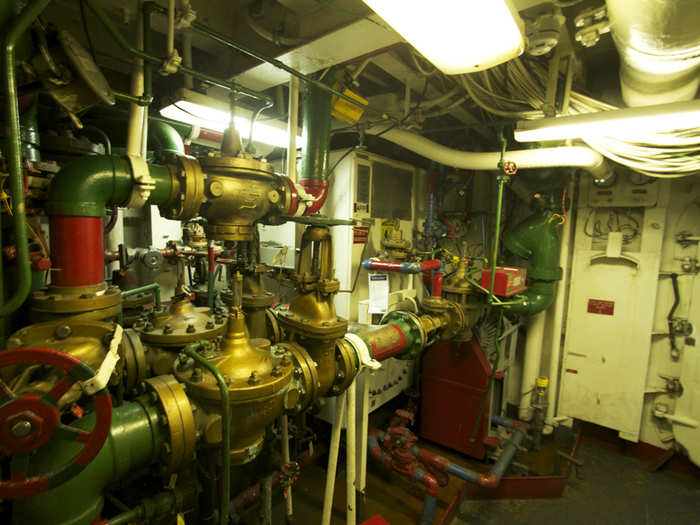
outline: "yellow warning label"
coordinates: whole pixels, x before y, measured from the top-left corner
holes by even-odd
[[[357,123],[362,116],[364,111],[363,108],[339,97],[335,97],[332,109],[332,116],[340,120],[353,124]],[[342,93],[364,105],[368,105],[368,101],[357,94],[347,89]]]

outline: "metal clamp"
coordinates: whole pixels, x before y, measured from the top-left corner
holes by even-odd
[[[131,194],[126,204],[126,208],[138,208],[143,207],[148,200],[150,196],[151,191],[155,189],[155,180],[151,177],[148,165],[142,157],[134,155],[126,155],[130,165],[132,173],[132,177],[134,182]]]
[[[368,368],[372,370],[377,370],[381,368],[381,363],[373,358],[369,349],[363,339],[356,334],[346,333],[344,337],[345,339],[356,352],[360,365],[360,369],[364,368]]]
[[[166,76],[172,74],[177,73],[180,67],[182,62],[182,58],[176,49],[174,49],[170,55],[161,65],[159,72],[161,75]]]
[[[117,324],[114,333],[110,342],[109,349],[105,357],[96,374],[91,378],[80,383],[83,390],[87,395],[92,395],[105,388],[108,384],[116,365],[120,358],[118,350],[122,340],[123,333],[123,329],[121,325]]]

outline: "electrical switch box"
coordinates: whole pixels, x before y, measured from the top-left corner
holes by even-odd
[[[498,296],[509,297],[524,291],[526,288],[526,282],[527,270],[524,268],[508,267],[496,267],[494,287],[494,294]],[[487,269],[482,272],[481,283],[482,287],[490,289],[491,270]]]

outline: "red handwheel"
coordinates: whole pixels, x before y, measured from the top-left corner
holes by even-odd
[[[66,482],[78,474],[96,457],[109,435],[112,416],[112,402],[106,387],[92,396],[96,414],[94,428],[89,431],[61,423],[57,405],[59,400],[75,383],[91,379],[97,374],[92,368],[71,355],[48,348],[17,348],[0,352],[0,368],[13,365],[34,364],[49,366],[65,371],[65,375],[45,395],[27,394],[18,397],[0,377],[0,452],[10,456],[10,480],[0,480],[0,498],[7,499],[29,497]],[[50,472],[28,477],[29,465],[33,452],[51,439],[75,441],[84,446],[69,462]]]

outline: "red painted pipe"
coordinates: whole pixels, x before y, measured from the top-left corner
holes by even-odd
[[[303,215],[306,216],[315,213],[321,209],[327,198],[329,187],[329,183],[327,180],[317,179],[305,179],[299,180],[298,184],[303,187],[306,192],[314,197],[314,202],[304,211]]]
[[[434,272],[432,276],[431,295],[434,297],[441,297],[442,293],[443,273]]]
[[[104,257],[102,217],[61,216],[50,216],[50,234],[51,258],[53,266],[57,271],[52,272],[52,284],[58,286],[88,286],[100,284],[104,281]]]
[[[438,260],[430,260],[418,262],[391,262],[372,259],[366,259],[362,264],[365,269],[370,270],[375,270],[417,274],[423,272],[438,270],[441,266],[441,262]]]

